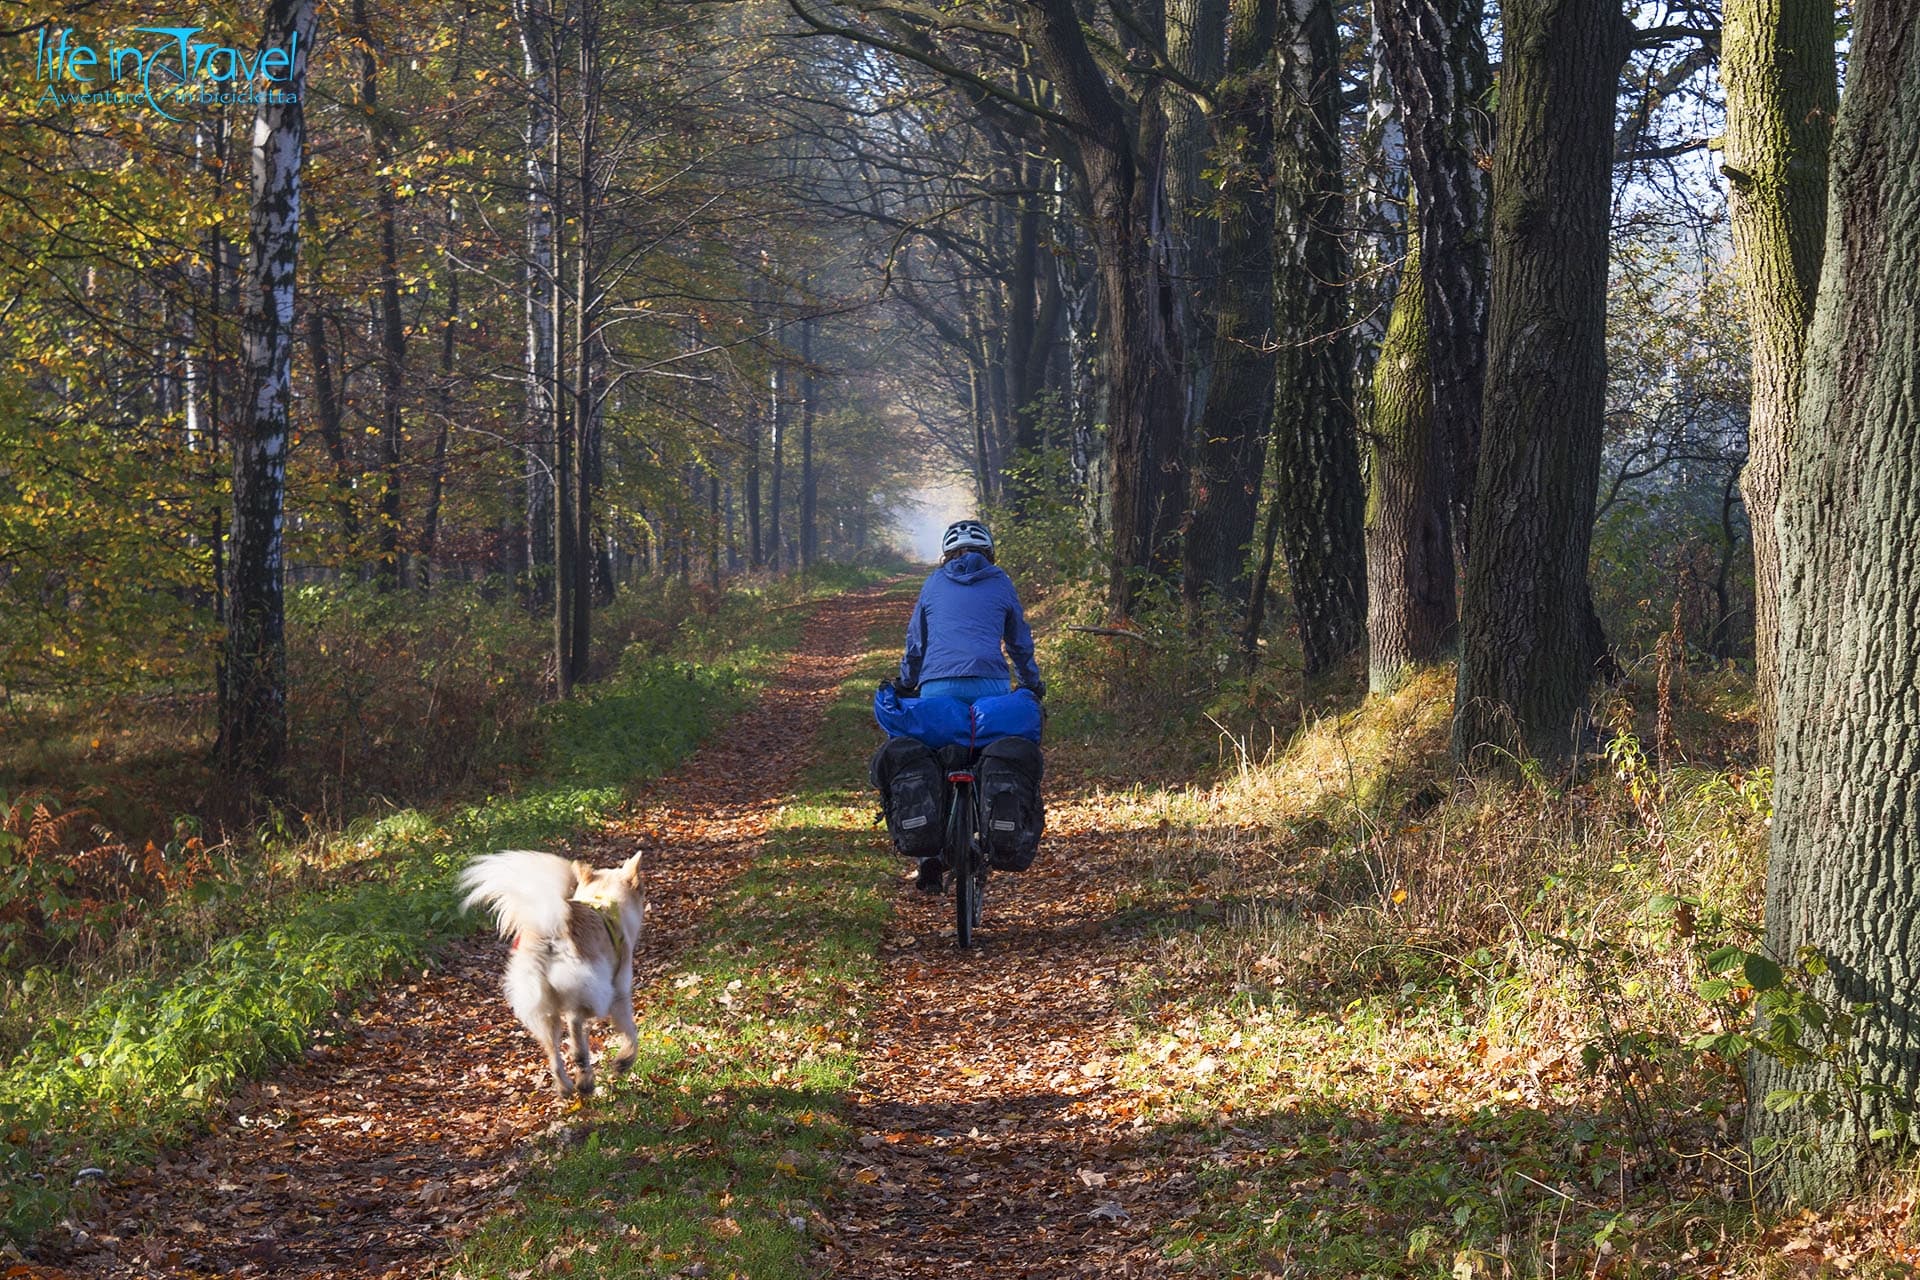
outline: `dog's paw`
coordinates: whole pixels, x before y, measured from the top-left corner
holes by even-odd
[[[616,1075],[623,1075],[632,1068],[637,1057],[637,1051],[632,1051],[613,1059],[609,1065]]]

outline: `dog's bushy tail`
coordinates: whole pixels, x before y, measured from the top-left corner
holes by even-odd
[[[578,876],[571,862],[550,853],[509,849],[478,858],[463,871],[459,885],[467,892],[462,905],[469,909],[484,903],[494,911],[501,936],[526,935],[551,938],[565,934],[570,911],[570,901],[578,885]]]

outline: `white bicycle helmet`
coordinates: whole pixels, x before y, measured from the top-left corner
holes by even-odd
[[[964,519],[950,524],[944,532],[941,545],[943,556],[965,550],[978,550],[989,554],[993,549],[993,541],[987,526],[978,520]]]

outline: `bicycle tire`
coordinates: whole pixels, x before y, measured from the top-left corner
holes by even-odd
[[[970,823],[966,820],[970,797],[968,787],[956,787],[948,823],[946,837],[948,865],[954,879],[954,898],[957,947],[968,950],[972,944],[972,931],[976,919],[975,898],[976,887],[970,853]]]

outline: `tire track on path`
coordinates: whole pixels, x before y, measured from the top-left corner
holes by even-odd
[[[854,1280],[945,1277],[1002,1278],[1162,1275],[1169,1268],[1149,1236],[1151,1223],[1178,1216],[1177,1203],[1191,1196],[1192,1173],[1167,1159],[1141,1121],[1133,1092],[1114,1083],[1115,1059],[1133,1032],[1118,1003],[1127,978],[1141,963],[1138,941],[1113,929],[1113,894],[1125,840],[1096,802],[1074,796],[1071,780],[1057,781],[1050,758],[1048,831],[1033,869],[989,880],[985,919],[971,952],[955,948],[951,899],[914,896],[897,908],[883,947],[882,991],[869,1017],[860,1080],[847,1109],[857,1144],[846,1160],[829,1251],[834,1274]]]
[[[70,1238],[65,1267],[76,1276],[416,1276],[432,1268],[452,1240],[513,1196],[530,1139],[556,1116],[545,1065],[498,993],[504,943],[476,937],[454,945],[418,979],[395,984],[337,1023],[348,1032],[338,1044],[310,1050],[305,1061],[242,1088],[204,1138],[108,1185]],[[658,982],[697,933],[717,893],[750,863],[801,770],[824,711],[859,659],[873,625],[900,608],[883,586],[834,597],[815,607],[798,648],[756,702],[676,770],[639,788],[628,814],[575,842],[572,853],[603,865],[645,849],[650,918],[636,960],[636,989]]]

